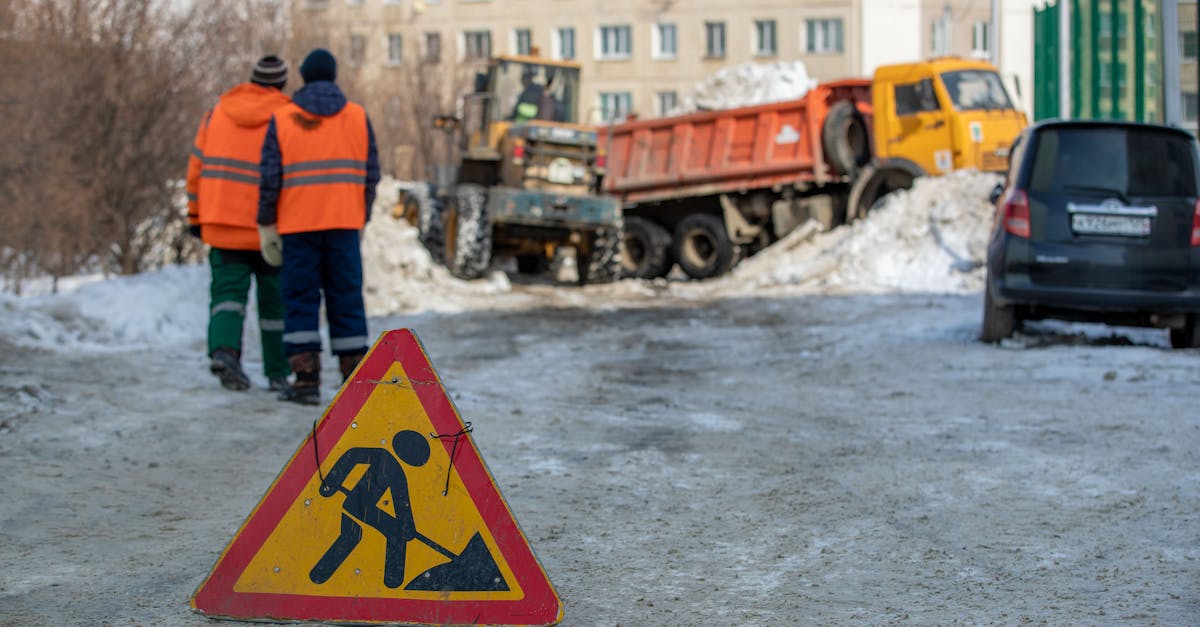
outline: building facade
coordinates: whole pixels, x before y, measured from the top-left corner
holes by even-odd
[[[1180,54],[1181,111],[1182,125],[1194,134],[1200,135],[1200,116],[1197,111],[1200,106],[1200,65],[1198,59],[1200,24],[1196,0],[1181,0],[1178,5]]]
[[[335,53],[357,85],[401,84],[420,68],[437,67],[444,76],[462,79],[491,54],[537,54],[557,60],[575,60],[582,65],[581,108],[585,123],[599,123],[633,113],[646,118],[670,112],[696,84],[724,68],[746,63],[803,62],[809,76],[820,81],[869,76],[877,66],[945,55],[995,59],[1015,98],[1029,110],[1032,93],[1032,0],[997,0],[1000,37],[993,31],[991,3],[982,1],[912,0],[585,0],[291,0],[292,43],[297,47],[325,46]],[[388,105],[371,100],[393,96],[366,96],[371,111],[387,111]]]
[[[420,62],[462,63],[496,54],[537,53],[555,59],[572,59],[582,63],[584,108],[592,110],[594,121],[633,111],[643,116],[659,115],[700,81],[727,66],[750,62],[803,61],[809,74],[820,81],[869,75],[878,65],[944,55],[991,58],[998,43],[992,30],[989,3],[930,0],[746,0],[736,3],[725,0],[615,0],[602,3],[586,0],[293,0],[292,22],[296,39],[322,43],[368,76],[382,78]],[[1028,56],[1019,53],[1029,43],[1030,2],[1009,1],[1003,2],[1002,29],[1008,25],[1016,58],[999,58],[1004,73],[1028,84],[1031,73]]]

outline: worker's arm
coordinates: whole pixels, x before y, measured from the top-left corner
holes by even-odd
[[[282,184],[282,158],[278,142],[275,120],[272,116],[265,136],[261,152],[260,167],[260,184],[257,220],[259,225],[274,225],[277,221],[277,204]]]
[[[188,160],[186,184],[187,204],[188,211],[187,216],[189,228],[193,233],[198,235],[200,220],[198,205],[198,195],[199,183],[202,172],[206,133],[207,127],[213,111],[209,110],[205,115],[197,131]]]
[[[369,141],[365,185],[365,216],[364,223],[370,219],[373,205],[376,195],[376,188],[381,176],[376,140],[371,123],[368,117],[367,122],[367,129]]]
[[[369,450],[361,447],[349,450],[340,457],[328,474],[324,478],[318,492],[323,496],[328,497],[333,495],[339,490],[352,469],[359,464],[370,463]]]

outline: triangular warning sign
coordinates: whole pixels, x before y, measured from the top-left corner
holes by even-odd
[[[551,625],[562,619],[562,605],[472,441],[468,423],[462,422],[417,338],[410,330],[395,330],[381,336],[239,530],[191,601],[194,610],[214,617],[364,623]]]

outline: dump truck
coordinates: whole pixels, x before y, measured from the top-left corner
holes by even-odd
[[[438,174],[427,185],[403,190],[400,213],[419,229],[420,237],[436,260],[442,260],[454,276],[471,280],[484,274],[495,256],[514,256],[519,271],[532,272],[547,268],[562,249],[574,253],[580,283],[612,281],[619,276],[622,213],[617,199],[599,193],[597,128],[579,124],[580,64],[529,56],[500,56],[490,59],[485,72],[477,73],[474,91],[462,98],[459,114],[436,116],[433,126],[451,135],[452,153],[433,169]]]
[[[602,190],[621,199],[625,220],[623,236],[623,275],[640,278],[663,277],[677,264],[690,278],[716,277],[812,218],[828,229],[865,215],[886,193],[911,187],[915,178],[969,168],[987,171],[1004,171],[1011,142],[1028,123],[1024,114],[1015,108],[995,68],[984,61],[940,58],[922,62],[881,66],[870,79],[849,79],[817,84],[800,99],[651,119],[631,119],[606,127],[607,164]]]

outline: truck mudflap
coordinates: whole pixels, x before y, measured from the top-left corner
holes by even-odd
[[[599,227],[616,227],[622,222],[622,208],[617,198],[605,196],[583,196],[547,193],[541,191],[499,187],[493,187],[488,192],[488,214],[493,224],[517,224],[540,227],[582,228]]]

